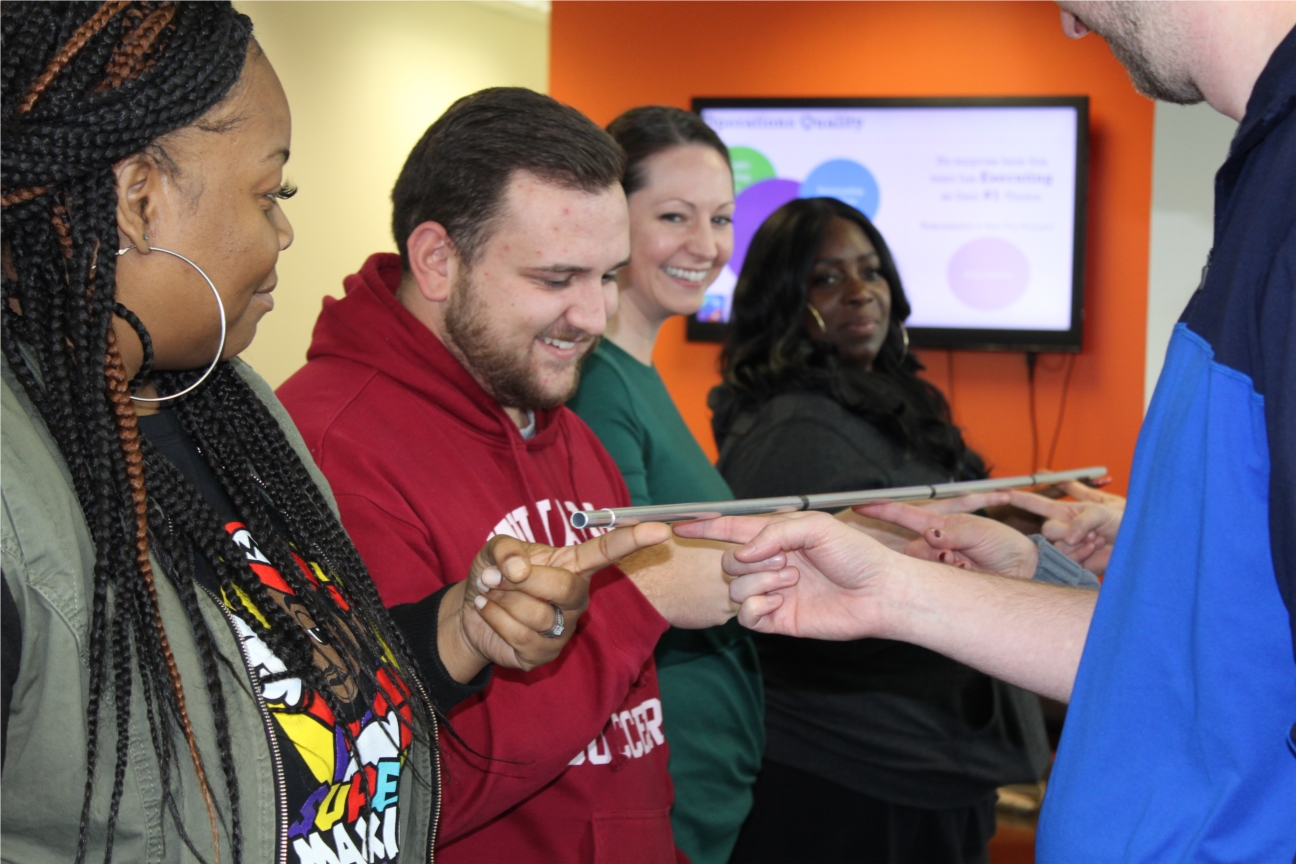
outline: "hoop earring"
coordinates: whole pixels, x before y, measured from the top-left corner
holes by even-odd
[[[899,325],[902,336],[903,348],[901,358],[900,357],[901,363],[908,356],[910,345],[909,335],[902,321]]]
[[[807,302],[806,307],[816,321],[822,332],[825,336],[827,333],[827,328],[820,312],[811,304]]]
[[[139,397],[132,395],[131,399],[138,402],[157,403],[173,400],[191,392],[201,385],[211,374],[220,362],[226,342],[227,330],[225,311],[222,300],[213,282],[201,268],[190,259],[176,252],[151,245],[151,251],[160,252],[182,260],[197,271],[211,289],[215,297],[218,308],[220,324],[220,338],[217,352],[213,360],[201,376],[192,384],[179,392],[159,397]],[[133,244],[127,247],[117,250],[118,257],[137,247]]]
[[[114,306],[114,312],[131,326],[135,331],[141,343],[143,351],[143,361],[139,370],[135,377],[128,382],[128,388],[133,391],[139,388],[151,373],[154,361],[154,357],[151,336],[137,315],[118,301]]]

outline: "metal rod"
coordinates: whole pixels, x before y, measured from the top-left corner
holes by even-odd
[[[1106,467],[1096,466],[1065,471],[954,483],[796,496],[577,511],[570,516],[571,526],[578,529],[628,526],[650,521],[661,522],[695,521],[735,515],[764,515],[809,510],[836,510],[872,503],[950,498],[964,495],[1055,484],[1069,481],[1095,479],[1107,475]]]

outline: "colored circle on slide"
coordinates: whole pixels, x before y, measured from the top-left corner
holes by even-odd
[[[727,265],[735,274],[739,274],[753,236],[764,221],[782,205],[796,198],[799,186],[796,181],[780,179],[768,179],[753,184],[740,193],[735,200],[733,235],[734,242],[733,253]]]
[[[740,194],[753,184],[775,177],[775,171],[770,161],[760,151],[746,147],[734,147],[729,149],[730,162],[735,186],[735,194]]]
[[[801,198],[822,197],[835,198],[854,207],[862,212],[870,219],[874,218],[880,202],[880,191],[875,176],[863,165],[850,159],[835,159],[821,164],[813,170],[801,185],[799,194]]]
[[[1030,266],[1025,254],[1015,244],[1000,238],[988,237],[973,240],[963,245],[951,256],[947,269],[947,280],[954,294],[962,301],[973,308],[990,311],[1004,308],[1019,299],[1028,287],[1030,279]]]

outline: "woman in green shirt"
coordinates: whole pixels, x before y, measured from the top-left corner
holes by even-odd
[[[726,146],[696,115],[673,107],[645,106],[624,113],[607,127],[628,154],[623,183],[630,209],[632,261],[619,275],[619,309],[608,325],[604,340],[585,363],[580,387],[570,406],[590,425],[619,466],[635,505],[730,499],[733,494],[691,435],[651,361],[660,326],[671,316],[693,314],[732,253],[733,182]],[[751,792],[764,750],[763,693],[754,647],[735,620],[721,627],[698,631],[670,629],[656,651],[675,798],[672,820],[677,845],[697,864],[727,861],[752,802]]]

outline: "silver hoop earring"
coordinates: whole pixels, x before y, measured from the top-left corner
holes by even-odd
[[[902,336],[903,350],[902,349],[901,362],[908,356],[910,344],[908,331],[902,322],[899,325]]]
[[[827,328],[820,312],[811,304],[807,303],[806,305],[808,310],[816,321],[822,332],[825,336],[827,333]]]
[[[188,394],[197,388],[209,377],[221,360],[226,341],[227,329],[225,310],[220,296],[213,282],[201,268],[190,259],[176,252],[151,245],[151,251],[170,255],[183,261],[196,270],[212,290],[218,307],[220,326],[220,338],[217,352],[214,359],[197,381],[179,392],[159,397],[146,397],[130,396],[132,401],[151,403],[158,403],[172,400]],[[119,257],[136,248],[134,244],[116,251]]]

